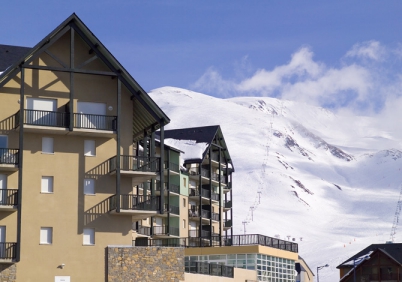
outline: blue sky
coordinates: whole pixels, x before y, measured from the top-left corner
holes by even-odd
[[[74,11],[147,91],[164,86],[175,86],[194,90],[218,97],[229,97],[241,95],[270,96],[305,101],[331,108],[353,107],[357,109],[380,110],[386,102],[380,91],[389,92],[392,87],[393,98],[400,95],[398,91],[402,63],[402,0],[375,1],[371,0],[359,1],[237,1],[190,1],[129,1],[109,0],[87,1],[46,1],[42,0],[32,1],[21,0],[4,3],[0,12],[2,23],[0,31],[1,44],[33,46]]]

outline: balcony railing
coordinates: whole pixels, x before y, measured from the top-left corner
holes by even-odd
[[[18,165],[19,155],[19,149],[12,149],[4,148],[0,148],[0,164]]]
[[[120,209],[129,210],[145,210],[156,211],[159,209],[160,203],[160,196],[146,196],[136,195],[122,194],[124,195],[120,195]],[[109,198],[109,210],[113,210],[117,208],[117,197],[118,196],[114,195],[110,197]]]
[[[180,186],[175,184],[170,183],[168,187],[167,182],[164,182],[164,187],[165,191],[169,191],[173,193],[179,194],[180,192]],[[160,191],[161,189],[160,181],[156,181],[155,189],[156,191]]]
[[[194,273],[207,275],[218,276],[223,277],[234,278],[234,267],[230,266],[227,266],[219,264],[214,264],[206,262],[190,261],[186,263],[185,268],[185,272],[190,273]]]
[[[210,219],[211,217],[211,212],[207,210],[202,209],[201,212],[201,217],[203,218]]]
[[[211,219],[215,221],[219,221],[220,219],[220,217],[218,213],[216,213],[212,212],[211,215]]]
[[[180,169],[179,165],[171,162],[165,161],[164,166],[165,169],[168,169],[175,172],[179,173],[179,167]]]
[[[24,118],[23,123],[29,125],[41,126],[56,127],[68,128],[70,125],[70,113],[66,112],[47,111],[39,110],[24,109]],[[117,127],[117,116],[111,116],[90,114],[78,113],[74,113],[74,128],[89,129],[99,130],[116,131]],[[15,119],[15,127],[20,126],[20,122],[19,111],[14,115]]]
[[[152,228],[148,227],[141,226],[137,228],[136,231],[138,233],[143,235],[150,236],[151,234],[151,229]]]
[[[16,189],[0,189],[0,206],[6,205],[9,206],[14,206],[18,205],[18,190]]]
[[[210,176],[210,171],[206,169],[201,168],[201,175],[204,177],[209,178]]]
[[[148,246],[169,247],[185,247],[186,245],[186,238],[170,238],[160,239],[140,238],[136,238],[136,239],[133,243],[134,246]]]
[[[46,111],[25,109],[24,112],[24,118],[23,123],[29,125],[41,126],[58,127],[69,128],[69,117],[70,117],[69,113],[63,112]],[[16,127],[20,126],[19,111],[15,114],[16,120]]]
[[[172,213],[176,215],[180,215],[180,208],[177,206],[167,204],[166,203],[164,207],[166,212],[168,212]]]
[[[224,208],[228,209],[232,208],[232,200],[231,200],[224,202]]]
[[[180,234],[179,228],[175,227],[163,226],[154,226],[153,229],[153,235],[168,235],[179,236]]]
[[[12,260],[16,258],[16,253],[17,243],[12,243],[2,242],[4,243],[0,243],[0,259],[3,259]]]
[[[224,227],[230,228],[231,226],[232,228],[232,220],[230,219],[231,220],[226,220],[224,223]]]
[[[159,172],[160,164],[160,158],[156,157],[131,156],[129,155],[122,155],[120,158],[120,170],[131,171],[156,172]],[[117,157],[116,156],[109,159],[109,165],[110,171],[114,171],[116,168],[116,161]]]
[[[93,129],[99,130],[116,131],[117,129],[117,117],[115,116],[97,115],[93,114],[75,113],[74,114],[74,128]]]
[[[194,208],[192,206],[189,210],[189,217],[199,217],[200,215],[198,208]]]
[[[189,237],[199,237],[206,238],[210,236],[211,234],[211,232],[206,230],[189,230]]]

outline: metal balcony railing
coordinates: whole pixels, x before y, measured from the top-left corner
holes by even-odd
[[[210,176],[210,171],[206,169],[202,168],[201,169],[201,175],[204,177],[209,178]]]
[[[116,131],[117,129],[117,116],[96,115],[96,114],[74,113],[74,128],[93,129],[97,130]]]
[[[160,164],[160,158],[156,157],[146,157],[138,156],[122,155],[120,158],[120,170],[131,171],[156,172],[159,172]],[[110,171],[114,171],[116,168],[116,161],[117,157],[116,156],[109,159],[109,167]]]
[[[0,164],[7,164],[14,165],[18,165],[19,155],[19,149],[0,148]]]
[[[165,191],[169,191],[173,193],[179,194],[180,192],[180,186],[175,184],[170,183],[168,187],[167,182],[164,182],[164,187]],[[156,191],[160,191],[161,190],[161,186],[160,181],[156,181],[155,189]]]
[[[150,236],[151,234],[151,229],[152,228],[148,227],[141,226],[137,228],[136,231],[138,233],[143,235]]]
[[[122,194],[124,195],[120,195],[120,209],[129,210],[143,210],[156,211],[159,209],[160,203],[160,196],[144,196],[138,195]],[[114,195],[110,197],[109,198],[109,210],[113,210],[117,208],[117,197],[118,196]]]
[[[69,113],[65,112],[46,111],[38,110],[24,109],[24,118],[23,123],[28,125],[43,126],[56,127],[69,128],[69,117],[70,117]],[[15,120],[16,124],[15,127],[20,126],[20,121],[19,114],[19,110],[15,115]]]
[[[186,262],[185,268],[185,272],[190,273],[194,273],[207,275],[218,276],[223,277],[234,278],[234,267],[217,264],[207,263],[209,262],[188,261],[190,262]]]
[[[164,206],[165,211],[168,212],[172,213],[176,215],[180,215],[180,208],[177,206],[166,204]]]
[[[189,237],[196,238],[194,237],[199,237],[206,238],[210,236],[211,234],[211,232],[206,230],[202,230],[196,229],[198,230],[189,230]]]
[[[198,208],[197,208],[193,206],[191,206],[189,210],[189,217],[199,217],[200,215]]]
[[[169,247],[185,247],[186,245],[186,239],[184,238],[170,238],[160,239],[140,238],[136,238],[136,240],[132,242],[134,246],[148,246]]]
[[[231,226],[232,228],[232,220],[230,219],[231,220],[226,220],[224,223],[224,227],[230,228]]]
[[[16,258],[16,255],[17,243],[13,243],[3,242],[1,243],[0,244],[0,259],[8,259],[12,260]]]
[[[154,226],[153,229],[153,235],[168,235],[179,236],[180,234],[179,228],[175,227],[163,226]]]
[[[212,212],[211,215],[211,219],[215,221],[219,221],[220,219],[220,217],[218,213],[216,213]]]
[[[164,168],[179,173],[180,169],[179,171],[180,166],[177,164],[171,162],[165,161],[164,164]]]
[[[228,209],[232,208],[232,200],[231,200],[224,202],[224,208]]]
[[[14,206],[18,205],[18,190],[16,189],[0,189],[0,205]]]
[[[202,209],[201,212],[201,217],[203,218],[210,219],[211,217],[211,212],[207,210]]]

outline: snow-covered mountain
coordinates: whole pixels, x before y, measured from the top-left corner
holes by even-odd
[[[243,97],[227,99],[221,99],[179,88],[166,87],[152,90],[150,95],[172,120],[167,129],[220,124],[236,170],[233,183],[234,205],[234,234],[243,234],[245,228],[248,234],[257,233],[294,240],[299,244],[299,253],[315,272],[317,266],[327,264],[331,266],[320,271],[320,281],[339,281],[339,272],[335,267],[352,255],[372,243],[383,243],[389,239],[402,182],[402,153],[398,134],[386,130],[374,118],[354,116],[339,116],[325,109],[294,102],[265,97],[261,98]],[[395,241],[402,242],[402,226],[396,234]]]

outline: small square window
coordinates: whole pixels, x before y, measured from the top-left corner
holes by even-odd
[[[41,227],[40,232],[40,244],[52,244],[52,227]]]
[[[96,156],[96,152],[95,141],[93,140],[85,140],[84,143],[84,155],[87,156]]]
[[[84,194],[87,195],[94,195],[95,193],[95,180],[93,179],[84,179]]]
[[[185,178],[183,178],[183,185],[186,189],[187,185],[187,179]]]
[[[42,140],[42,153],[53,154],[54,152],[54,139],[52,138],[47,137],[43,137]]]
[[[53,193],[53,176],[42,176],[41,185],[41,192],[44,193]]]
[[[184,218],[182,222],[183,222],[183,229],[187,228],[186,227],[186,220]]]
[[[95,229],[91,228],[84,228],[83,231],[83,245],[94,245],[95,243]]]
[[[187,199],[183,198],[183,207],[186,207],[186,200]]]

